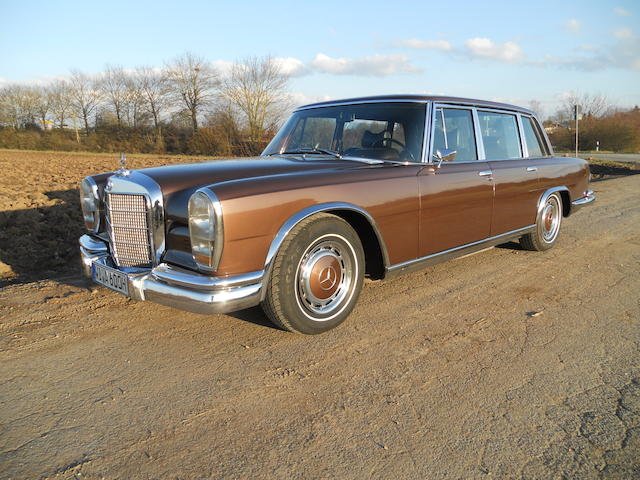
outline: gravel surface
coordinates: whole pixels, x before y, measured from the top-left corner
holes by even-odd
[[[390,281],[367,283],[354,314],[341,327],[320,336],[298,336],[271,328],[258,308],[229,315],[202,316],[148,303],[134,303],[106,289],[89,287],[76,273],[6,285],[0,293],[0,478],[127,479],[265,478],[336,479],[639,479],[640,473],[640,175],[592,183],[599,201],[564,222],[558,246],[547,253],[525,252],[509,244]]]

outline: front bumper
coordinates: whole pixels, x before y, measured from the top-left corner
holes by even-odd
[[[571,213],[573,213],[581,208],[594,202],[597,199],[593,190],[587,190],[584,196],[577,199],[571,202]]]
[[[150,270],[121,269],[115,266],[110,256],[107,243],[100,239],[84,234],[79,240],[84,275],[92,279],[92,263],[99,263],[119,270],[127,275],[130,298],[136,301],[149,301],[193,312],[208,314],[226,313],[243,309],[258,305],[260,301],[264,272],[260,271],[226,277],[212,277],[178,267],[163,263]]]

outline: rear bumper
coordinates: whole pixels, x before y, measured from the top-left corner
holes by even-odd
[[[150,270],[128,269],[117,268],[110,257],[107,244],[98,238],[83,234],[79,241],[84,275],[92,279],[92,264],[98,263],[117,269],[126,274],[128,279],[129,295],[135,301],[149,301],[193,312],[206,314],[227,313],[259,305],[264,272],[260,271],[227,277],[213,277],[163,263]]]
[[[591,190],[587,190],[584,196],[577,199],[571,202],[572,206],[571,209],[572,213],[578,210],[584,206],[592,204],[596,199],[595,193]]]

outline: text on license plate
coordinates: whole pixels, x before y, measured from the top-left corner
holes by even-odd
[[[93,266],[93,277],[96,282],[118,292],[127,296],[129,295],[128,288],[128,280],[126,274],[123,273],[100,264],[94,263]]]

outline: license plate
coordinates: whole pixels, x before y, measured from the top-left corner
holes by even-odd
[[[105,266],[101,264],[93,263],[93,277],[94,281],[111,289],[127,296],[129,296],[128,287],[128,279],[126,274],[114,269]]]

